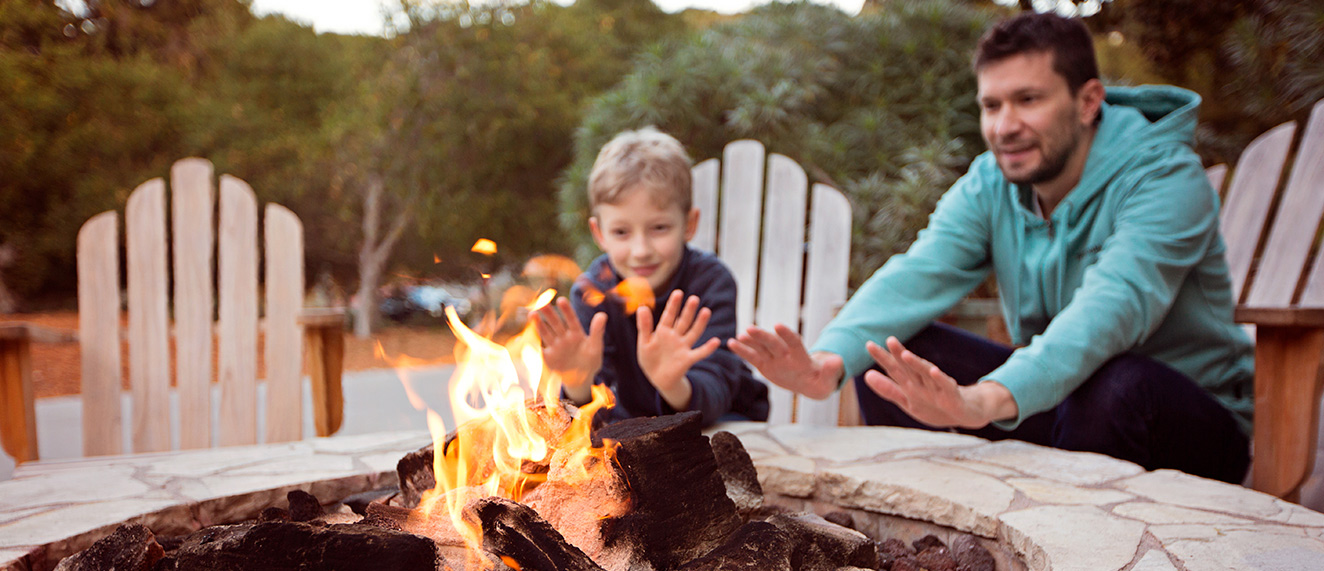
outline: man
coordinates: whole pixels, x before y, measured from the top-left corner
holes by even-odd
[[[1231,320],[1234,306],[1217,218],[1217,197],[1190,147],[1199,96],[1174,87],[1108,88],[1099,81],[1090,35],[1082,23],[1049,14],[1024,14],[995,26],[981,40],[974,58],[983,136],[989,148],[941,199],[927,227],[905,254],[894,256],[859,289],[809,351],[786,326],[743,331],[729,346],[777,385],[814,398],[825,398],[846,379],[855,378],[864,418],[870,424],[952,429],[993,439],[1012,438],[1067,449],[1099,452],[1136,462],[1148,469],[1173,468],[1230,482],[1241,482],[1248,465],[1253,355],[1251,341]],[[993,271],[998,281],[1003,312],[1016,350],[933,323]]]

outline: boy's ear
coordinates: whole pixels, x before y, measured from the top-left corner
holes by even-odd
[[[589,223],[591,234],[596,244],[605,251],[602,234],[600,227],[598,218],[592,215],[589,219]]]
[[[685,241],[691,241],[697,232],[697,226],[700,216],[700,211],[696,208],[691,208],[687,215],[686,224]]]

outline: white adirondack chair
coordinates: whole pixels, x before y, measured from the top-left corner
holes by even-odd
[[[126,208],[128,343],[133,453],[171,450],[172,423],[170,414],[171,340],[173,333],[178,400],[178,436],[181,449],[211,447],[213,438],[211,394],[214,298],[220,302],[216,326],[220,399],[217,439],[220,445],[257,444],[257,351],[259,328],[265,333],[266,393],[267,406],[265,443],[302,439],[301,368],[306,327],[312,346],[315,402],[319,433],[330,434],[340,425],[340,328],[336,314],[300,319],[303,302],[303,237],[300,219],[282,205],[267,204],[264,221],[265,319],[259,321],[259,266],[257,202],[251,188],[240,179],[224,174],[219,181],[219,221],[214,223],[213,167],[207,160],[193,158],[176,161],[171,172],[171,245],[167,244],[166,183],[157,177],[134,189]],[[80,230],[77,241],[84,449],[88,456],[131,452],[122,448],[120,301],[117,214],[111,210],[92,217]],[[167,252],[173,252],[173,314],[171,308]],[[218,261],[215,279],[220,291],[213,291],[213,259]]]
[[[846,299],[850,252],[851,226],[850,204],[841,192],[825,184],[813,184],[811,203],[807,174],[794,160],[779,154],[766,155],[763,144],[752,140],[729,142],[720,161],[714,157],[693,167],[693,203],[700,211],[699,229],[690,245],[717,253],[733,272],[738,285],[737,309],[738,331],[755,322],[766,328],[780,322],[798,331],[810,345]],[[797,396],[781,388],[770,386],[770,423],[801,423],[819,425],[858,424],[858,412],[852,395],[839,393],[822,402]]]

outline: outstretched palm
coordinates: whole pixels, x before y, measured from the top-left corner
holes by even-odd
[[[581,388],[586,389],[589,382],[601,367],[603,352],[603,337],[607,317],[605,313],[596,313],[590,324],[590,332],[586,335],[572,309],[568,300],[563,297],[533,313],[533,317],[543,345],[542,353],[545,366],[560,377],[573,398],[579,396]]]
[[[647,307],[640,308],[636,317],[639,332],[637,342],[640,367],[653,385],[664,395],[677,389],[684,381],[686,372],[696,363],[712,354],[720,345],[721,341],[713,337],[700,346],[695,346],[704,331],[711,316],[711,311],[707,308],[699,309],[699,298],[691,295],[681,308],[682,293],[676,289],[669,298],[655,329],[651,309]]]

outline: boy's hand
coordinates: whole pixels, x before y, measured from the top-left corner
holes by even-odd
[[[589,332],[586,336],[567,299],[561,296],[555,303],[543,307],[532,313],[542,345],[543,360],[546,367],[560,376],[563,387],[574,403],[585,403],[591,400],[591,381],[601,367],[603,355],[603,338],[607,317],[606,313],[598,313],[591,319]]]
[[[844,363],[839,355],[826,352],[809,353],[799,335],[785,325],[777,324],[772,333],[753,325],[728,343],[730,349],[748,362],[774,384],[790,391],[816,399],[825,399],[836,390],[844,370]]]
[[[721,344],[720,338],[712,338],[698,347],[694,346],[704,331],[711,316],[711,310],[707,308],[699,309],[699,298],[691,295],[681,309],[682,293],[676,289],[669,298],[654,330],[652,310],[646,306],[640,308],[636,315],[639,333],[637,342],[639,364],[646,376],[673,409],[679,411],[688,410],[693,389],[684,374],[696,363],[714,353]]]

